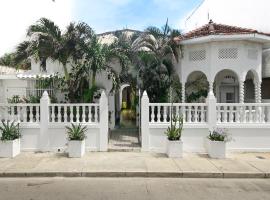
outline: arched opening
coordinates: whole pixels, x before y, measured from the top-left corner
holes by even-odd
[[[256,102],[255,95],[255,88],[256,78],[254,72],[250,70],[246,75],[244,85],[244,102],[247,103],[254,103]]]
[[[237,74],[231,70],[225,69],[216,74],[215,79],[214,86],[214,90],[217,100],[217,102],[222,103],[238,103],[239,101],[239,80]]]
[[[200,103],[205,102],[206,97],[207,98],[209,87],[209,83],[207,79],[207,77],[203,72],[199,71],[195,71],[191,73],[187,78],[185,86],[185,93],[186,97],[185,98],[187,103]]]
[[[136,93],[129,84],[125,84],[121,86],[119,90],[119,105],[117,106],[117,110],[119,114],[120,115],[116,116],[117,121],[117,125],[118,125],[121,127],[136,127],[136,105],[137,107],[136,98]]]

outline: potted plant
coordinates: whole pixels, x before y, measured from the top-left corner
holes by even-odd
[[[20,152],[20,139],[21,135],[19,129],[19,124],[14,122],[7,121],[7,122],[2,121],[2,125],[0,127],[1,132],[0,145],[0,157],[5,157],[12,158],[19,154]]]
[[[179,158],[183,157],[183,141],[182,143],[181,138],[183,127],[183,117],[175,117],[175,118],[171,120],[171,125],[170,125],[165,133],[167,136],[167,153],[168,157],[175,158]]]
[[[86,137],[85,132],[87,131],[87,127],[80,124],[77,125],[72,123],[71,126],[71,127],[66,126],[68,137],[68,151],[69,157],[75,158],[82,157],[85,153],[85,139]]]
[[[207,147],[208,153],[211,158],[215,158],[220,159],[226,158],[226,143],[230,141],[231,139],[226,129],[217,128],[215,129],[212,130],[214,131],[210,131],[209,135],[207,138]]]

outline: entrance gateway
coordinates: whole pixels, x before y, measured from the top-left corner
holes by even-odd
[[[138,90],[134,91],[129,84],[123,84],[120,88],[115,94],[115,127],[109,131],[109,151],[140,151],[140,145],[141,147],[140,140],[140,91]]]

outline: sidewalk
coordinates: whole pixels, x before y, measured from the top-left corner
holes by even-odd
[[[238,153],[230,154],[228,159],[223,160],[211,159],[206,155],[202,154],[185,154],[183,159],[172,159],[168,158],[163,154],[132,152],[89,152],[82,158],[68,158],[66,154],[44,153],[25,153],[25,152],[13,159],[0,158],[0,177],[51,177],[55,176],[74,177],[162,177],[172,177],[195,178],[270,178],[270,153]]]

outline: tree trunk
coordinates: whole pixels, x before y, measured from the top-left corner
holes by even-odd
[[[65,63],[64,65],[63,63],[64,74],[66,82],[67,81],[71,80],[70,79],[70,76],[68,70]]]
[[[92,83],[91,87],[94,88],[96,84],[96,71],[93,71],[92,76]]]

